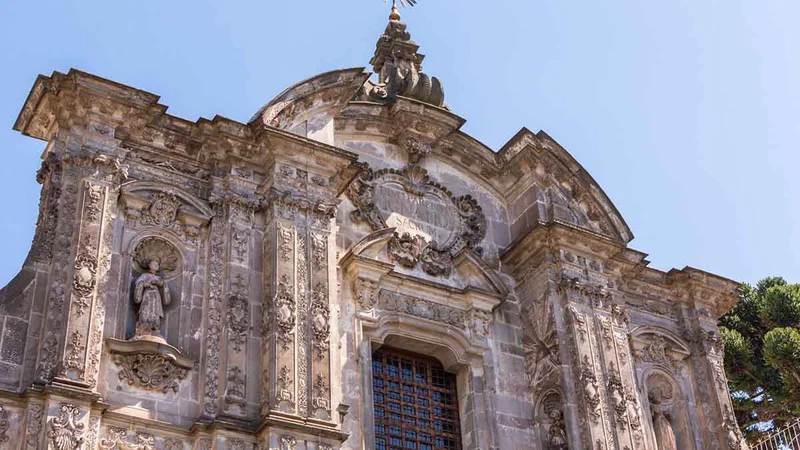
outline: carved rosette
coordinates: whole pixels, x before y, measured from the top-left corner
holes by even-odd
[[[389,243],[389,252],[396,261],[404,267],[413,268],[420,264],[424,272],[432,276],[449,276],[452,266],[452,257],[464,248],[470,248],[480,255],[483,249],[479,246],[485,235],[486,229],[486,220],[481,208],[470,195],[456,197],[444,187],[431,180],[426,170],[417,163],[411,163],[401,170],[391,169],[382,169],[374,172],[368,168],[362,171],[348,188],[347,195],[356,207],[352,214],[352,219],[356,222],[367,222],[373,230],[382,230],[390,226],[387,222],[390,214],[380,209],[388,192],[404,192],[405,197],[397,205],[416,205],[427,202],[431,206],[433,201],[444,210],[440,212],[441,216],[453,221],[444,226],[449,231],[439,236],[440,241],[432,237],[398,229]],[[407,206],[410,215],[415,206]]]

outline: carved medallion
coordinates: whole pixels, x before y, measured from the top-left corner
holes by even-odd
[[[154,195],[151,203],[147,211],[141,218],[141,223],[147,225],[156,225],[168,227],[172,225],[175,221],[181,202],[174,194],[159,192]]]
[[[389,245],[391,256],[404,267],[413,268],[419,264],[426,273],[435,276],[448,276],[452,265],[452,257],[462,249],[469,248],[481,254],[480,244],[486,232],[486,220],[481,208],[470,195],[455,197],[446,188],[430,180],[427,171],[419,165],[412,163],[401,170],[385,169],[373,172],[370,168],[362,171],[348,189],[348,195],[357,209],[351,214],[355,222],[367,222],[374,231],[392,227],[397,230]]]
[[[88,297],[93,293],[96,282],[95,276],[97,269],[97,259],[90,255],[84,254],[80,254],[76,257],[74,269],[75,267],[73,286],[76,293],[79,297]]]

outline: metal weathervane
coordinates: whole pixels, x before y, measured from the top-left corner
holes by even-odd
[[[396,3],[400,3],[401,6],[406,7],[412,7],[416,5],[418,1],[419,0],[392,0],[393,7],[395,7]],[[387,1],[389,0],[384,0],[385,3],[389,2]]]

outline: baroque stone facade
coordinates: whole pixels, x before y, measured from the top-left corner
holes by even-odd
[[[523,129],[496,153],[460,130],[464,120],[445,107],[442,82],[421,72],[422,57],[395,10],[371,60],[377,83],[361,68],[324,73],[288,88],[244,124],[218,116],[191,122],[168,114],[155,95],[75,70],[38,77],[13,128],[47,143],[37,178],[42,187],[34,244],[20,272],[0,293],[0,449],[213,449],[306,450],[375,448],[372,355],[381,345],[431,356],[456,377],[459,428],[463,449],[656,449],[665,447],[736,450],[744,447],[731,411],[715,320],[734,305],[737,283],[691,267],[663,272],[648,267],[645,254],[627,247],[633,236],[619,213],[590,175],[548,135]]]

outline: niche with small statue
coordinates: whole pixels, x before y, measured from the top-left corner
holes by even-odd
[[[127,303],[128,309],[125,340],[108,339],[107,344],[114,363],[120,368],[119,377],[130,385],[147,390],[170,391],[177,392],[179,384],[193,366],[193,361],[182,354],[172,343],[177,343],[180,315],[179,307],[182,279],[182,256],[179,250],[165,238],[158,236],[148,236],[139,240],[131,254],[131,297]]]

